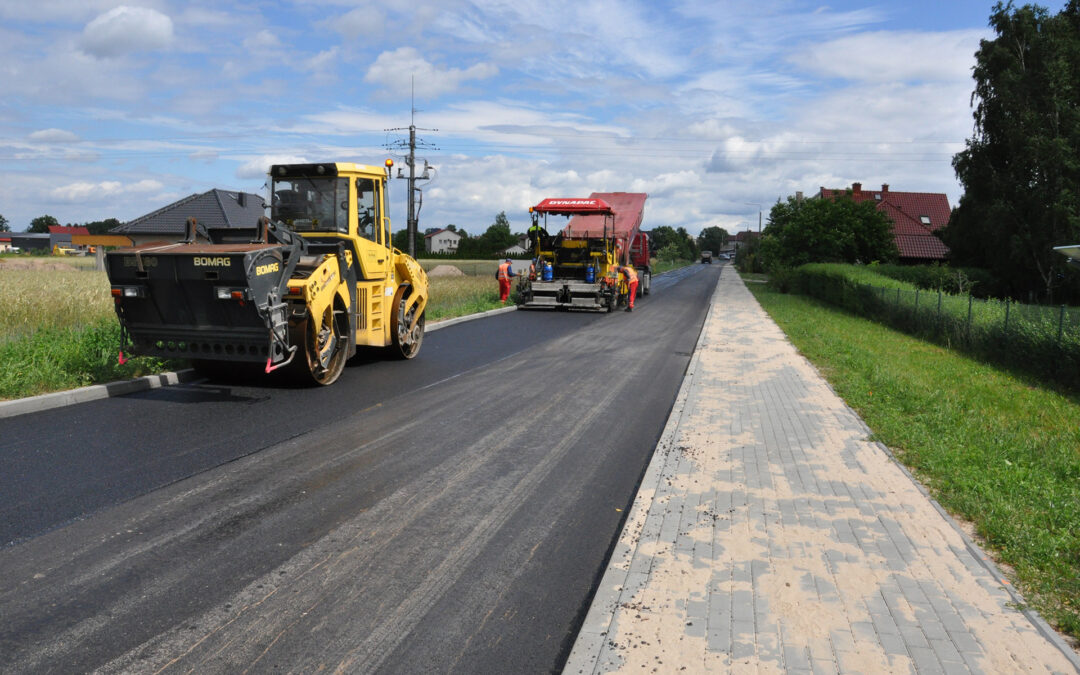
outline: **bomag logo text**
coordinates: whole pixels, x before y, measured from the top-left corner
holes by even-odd
[[[210,257],[198,256],[193,259],[193,266],[210,267],[229,267],[231,264],[231,259],[227,257]]]
[[[280,267],[279,262],[274,262],[272,263],[256,266],[256,275],[259,276],[279,271]]]
[[[143,256],[141,260],[143,268],[156,267],[158,262],[157,257],[151,257]],[[138,267],[138,259],[134,256],[125,256],[123,259],[123,263],[124,267],[134,268]]]

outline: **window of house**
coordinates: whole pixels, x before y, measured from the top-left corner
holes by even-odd
[[[920,221],[925,225],[929,225],[931,224],[931,220],[929,216],[927,215],[921,215],[920,217]]]

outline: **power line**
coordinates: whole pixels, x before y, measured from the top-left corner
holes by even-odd
[[[432,168],[425,158],[423,174],[417,179],[416,172],[416,160],[415,153],[418,148],[422,149],[439,150],[434,146],[416,137],[416,133],[418,129],[415,125],[415,100],[413,95],[411,106],[410,124],[407,129],[409,133],[408,141],[401,139],[388,143],[386,147],[388,151],[409,149],[404,161],[409,168],[408,183],[407,218],[408,250],[409,256],[416,257],[415,243],[418,226],[419,209],[422,205],[422,190],[415,185],[418,180],[430,180],[429,172]],[[405,128],[393,128],[384,130],[386,132],[405,131]],[[436,132],[438,129],[421,129],[419,130]],[[398,178],[405,178],[399,169]]]

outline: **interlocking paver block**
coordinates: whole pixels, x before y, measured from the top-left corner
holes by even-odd
[[[762,311],[736,274],[724,270],[679,396],[565,672],[713,672],[920,673],[1079,672],[1080,660],[1016,605],[1001,576],[881,445],[869,440],[870,432]]]

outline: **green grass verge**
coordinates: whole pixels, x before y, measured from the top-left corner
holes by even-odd
[[[820,370],[840,396],[859,413],[875,434],[927,487],[944,508],[972,523],[988,549],[1014,570],[1016,584],[1027,600],[1051,623],[1065,633],[1080,639],[1080,400],[1040,388],[1037,384],[942,348],[845,313],[808,297],[784,294],[755,283],[749,289],[797,347]]]
[[[188,361],[138,357],[121,366],[118,362],[120,331],[107,290],[108,286],[103,272],[69,274],[44,270],[22,270],[17,273],[0,274],[0,280],[15,289],[15,301],[0,308],[0,376],[0,400],[20,398],[94,384],[115,381],[187,367]],[[430,322],[472,314],[503,306],[498,299],[497,283],[493,277],[465,276],[461,277],[438,277],[430,279],[431,298],[425,315]]]
[[[79,327],[45,327],[28,336],[0,342],[0,399],[28,397],[39,394],[70,389],[95,383],[121,380],[165,371],[184,366],[184,361],[169,361],[143,357],[132,359],[123,365],[118,364],[118,349],[120,342],[119,325],[115,318],[103,318]]]

